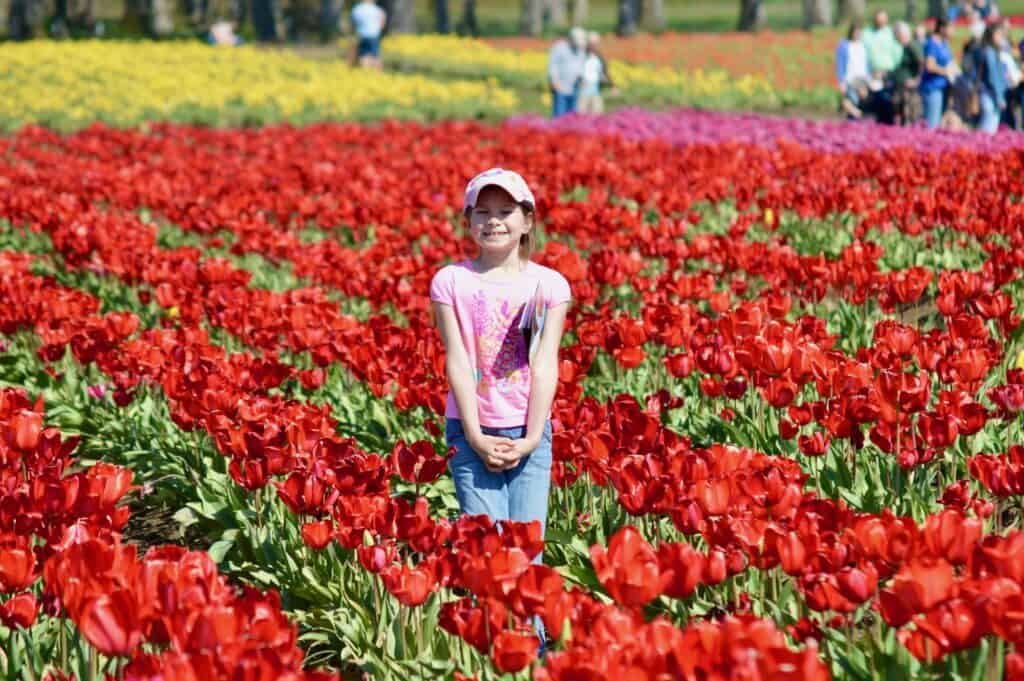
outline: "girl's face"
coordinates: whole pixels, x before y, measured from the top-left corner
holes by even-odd
[[[494,254],[505,253],[518,248],[521,237],[534,227],[532,217],[527,215],[508,193],[498,187],[490,186],[483,189],[478,196],[476,204],[471,210],[468,217],[470,234],[481,250]]]

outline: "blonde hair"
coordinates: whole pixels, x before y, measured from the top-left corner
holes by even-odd
[[[521,260],[529,260],[536,247],[536,238],[537,220],[535,207],[531,203],[523,201],[519,205],[524,214],[530,218],[531,228],[520,237],[519,252]]]

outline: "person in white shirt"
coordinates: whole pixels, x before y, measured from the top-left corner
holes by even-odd
[[[580,113],[585,113],[599,114],[604,112],[604,106],[601,91],[604,86],[612,86],[614,95],[614,87],[608,73],[606,64],[599,51],[600,37],[597,32],[589,32],[587,39],[587,51],[580,83],[578,108]]]
[[[364,67],[381,69],[380,52],[381,37],[387,20],[386,12],[375,4],[375,0],[360,0],[353,8],[351,12],[352,25],[357,37],[357,42],[353,61]]]
[[[850,27],[846,38],[839,43],[836,53],[836,70],[837,86],[842,98],[841,105],[848,118],[861,118],[865,101],[871,91],[878,90],[881,85],[872,78],[872,67],[866,47],[862,40],[862,27],[854,22]]]
[[[554,43],[549,53],[548,80],[552,96],[553,117],[576,112],[578,89],[586,56],[586,32],[581,27],[573,27],[569,32],[568,40],[560,39]]]
[[[1014,56],[1012,43],[1009,37],[1008,22],[1003,21],[1004,37],[999,54],[1000,62],[1004,70],[1007,85],[1006,106],[1003,115],[1003,123],[1016,130],[1020,130],[1024,125],[1024,79],[1021,68]]]

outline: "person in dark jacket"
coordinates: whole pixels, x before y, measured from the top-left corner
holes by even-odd
[[[915,122],[920,119],[922,112],[921,99],[917,89],[919,84],[924,62],[923,47],[914,40],[913,32],[905,22],[897,22],[895,29],[895,37],[903,48],[901,59],[889,75],[886,88],[891,91],[895,115],[898,123],[904,125]]]

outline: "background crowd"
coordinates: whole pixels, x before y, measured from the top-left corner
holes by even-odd
[[[548,70],[548,82],[551,94],[553,118],[570,113],[603,113],[604,109],[602,90],[609,87],[615,92],[614,85],[608,72],[607,64],[599,51],[600,37],[596,32],[587,32],[579,27],[573,27],[566,38],[557,40],[550,48]]]
[[[992,0],[974,0],[951,8],[949,16],[935,17],[912,28],[905,21],[890,25],[887,12],[876,11],[871,25],[866,29],[855,23],[837,47],[835,65],[842,112],[851,120],[870,119],[883,123],[905,125],[923,120],[929,128],[961,129],[972,126],[992,135],[1001,124],[1020,130],[1024,121],[1024,87],[1020,62],[1024,57],[1024,41],[1014,44],[1009,23],[1001,16]],[[954,47],[950,20],[958,18],[965,20],[969,36],[960,49]]]

